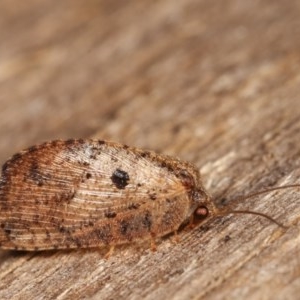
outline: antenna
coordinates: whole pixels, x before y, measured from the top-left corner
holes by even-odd
[[[228,210],[224,209],[226,210],[221,210],[217,212],[216,216],[222,216],[230,214],[250,214],[260,216],[265,218],[276,224],[280,227],[285,229],[289,228],[268,215],[265,214],[260,212],[243,210]],[[287,185],[276,187],[271,188],[256,192],[250,194],[245,196],[238,197],[234,200],[247,200],[247,199],[255,197],[259,195],[272,192],[278,190],[290,188],[300,188],[300,184],[294,184],[290,185]]]
[[[273,218],[263,213],[254,211],[240,210],[226,210],[218,212],[217,212],[216,216],[223,216],[231,214],[246,214],[257,215],[265,218],[269,220],[277,225],[282,228],[287,229],[288,227],[279,222]]]
[[[260,212],[244,210],[240,210],[220,209],[222,210],[217,210],[217,211],[214,215],[218,217],[219,216],[223,216],[231,214],[248,214],[255,215],[266,218],[267,219],[282,228],[286,229],[289,228],[268,215]],[[300,188],[300,184],[294,184],[290,185],[287,185],[276,187],[271,188],[260,191],[246,195],[247,196],[241,196],[234,199],[234,201],[239,200],[247,200],[247,199],[255,197],[259,195],[272,192],[278,190],[290,188]],[[208,215],[208,210],[205,206],[201,206],[197,208],[195,212],[196,216],[204,218]]]

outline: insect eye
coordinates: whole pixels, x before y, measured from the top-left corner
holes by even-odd
[[[204,219],[208,216],[209,212],[208,208],[204,206],[199,206],[195,211],[195,213],[194,213],[196,217],[200,219]]]

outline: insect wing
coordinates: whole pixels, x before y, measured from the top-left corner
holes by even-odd
[[[117,239],[118,232],[108,232],[96,235],[92,234],[95,228],[109,228],[114,219],[128,219],[128,216],[137,215],[141,211],[150,213],[152,220],[161,218],[162,212],[166,210],[166,199],[172,199],[185,193],[184,187],[180,183],[177,177],[165,168],[161,168],[156,162],[137,150],[118,144],[94,141],[73,140],[65,142],[56,141],[28,149],[12,157],[3,167],[0,185],[0,243],[2,248],[13,249],[37,250],[54,248],[83,247],[97,246],[97,244],[109,243]],[[149,227],[149,221],[146,214],[143,221]]]

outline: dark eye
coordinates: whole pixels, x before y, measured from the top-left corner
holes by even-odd
[[[207,208],[208,207],[202,206],[201,206],[197,208],[194,213],[196,218],[200,219],[204,219],[208,216],[209,212]]]

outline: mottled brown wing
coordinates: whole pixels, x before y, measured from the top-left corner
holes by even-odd
[[[126,233],[130,218],[141,219],[139,224],[145,224],[145,231],[167,208],[167,202],[186,193],[185,189],[176,176],[166,168],[161,166],[161,160],[156,160],[152,154],[117,144],[98,141],[71,140],[69,141],[56,141],[31,148],[13,156],[3,167],[0,185],[0,247],[9,249],[13,248],[26,250],[77,247],[89,247],[103,244],[118,243],[116,231],[112,232],[112,225],[116,218],[119,222],[127,220],[123,228]],[[92,233],[97,226],[103,229],[96,234]],[[127,239],[133,238],[127,234]]]

